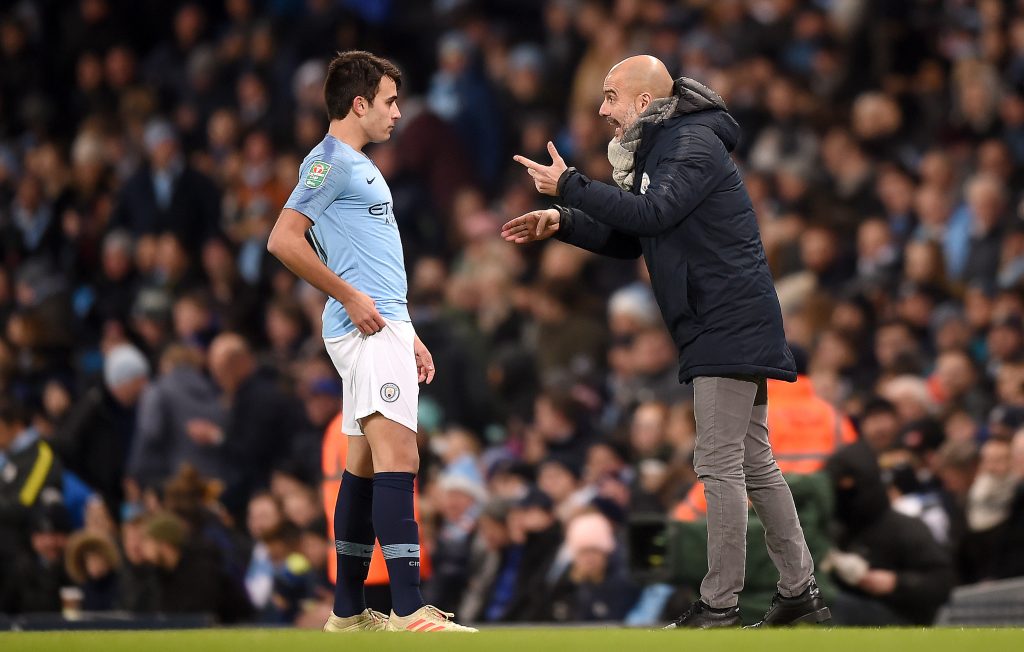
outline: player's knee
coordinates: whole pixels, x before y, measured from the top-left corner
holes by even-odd
[[[351,457],[346,462],[346,470],[352,474],[364,478],[372,477],[375,469],[371,457],[356,459]]]
[[[415,448],[389,447],[382,451],[375,451],[373,468],[375,472],[394,472],[417,473],[419,468],[419,457],[418,452]]]

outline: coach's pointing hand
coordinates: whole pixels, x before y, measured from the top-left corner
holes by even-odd
[[[514,160],[527,168],[529,174],[533,179],[537,191],[546,195],[557,196],[557,184],[562,173],[566,170],[567,166],[557,151],[553,143],[548,141],[547,148],[552,160],[551,165],[545,166],[520,155],[513,156]]]
[[[558,231],[560,224],[560,212],[555,209],[545,209],[530,212],[507,222],[503,225],[501,235],[504,240],[511,243],[520,244],[542,240],[546,239]]]
[[[349,317],[361,333],[365,335],[372,335],[380,331],[386,326],[386,322],[376,309],[374,300],[365,294],[353,289],[350,295],[343,298],[339,298]]]

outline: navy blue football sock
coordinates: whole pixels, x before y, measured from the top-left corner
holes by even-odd
[[[363,587],[368,574],[375,540],[373,521],[373,480],[353,475],[346,470],[343,474],[334,515],[334,529],[337,554],[337,579],[333,612],[338,617],[348,617],[361,613],[366,607]]]
[[[374,475],[373,484],[373,523],[388,568],[393,612],[399,616],[407,616],[422,607],[424,603],[420,590],[420,564],[418,528],[414,518],[414,474],[398,472],[381,472]]]

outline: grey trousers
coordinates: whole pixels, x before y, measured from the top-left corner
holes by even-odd
[[[708,572],[701,584],[701,599],[713,608],[735,607],[744,584],[747,522],[747,495],[764,526],[769,554],[780,575],[778,590],[785,597],[797,596],[809,585],[813,571],[813,562],[804,537],[791,493],[774,459],[768,438],[766,384],[764,379],[743,380],[724,377],[699,377],[694,379],[694,405],[697,433],[694,464],[698,478],[703,482],[707,506],[708,542]]]

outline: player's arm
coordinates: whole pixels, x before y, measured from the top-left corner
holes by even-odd
[[[351,320],[362,333],[368,335],[378,332],[385,326],[384,320],[377,310],[372,299],[339,277],[323,263],[305,239],[305,233],[313,224],[309,218],[295,209],[286,207],[282,211],[270,235],[267,246],[268,251],[281,261],[292,272],[321,291],[342,303]]]

